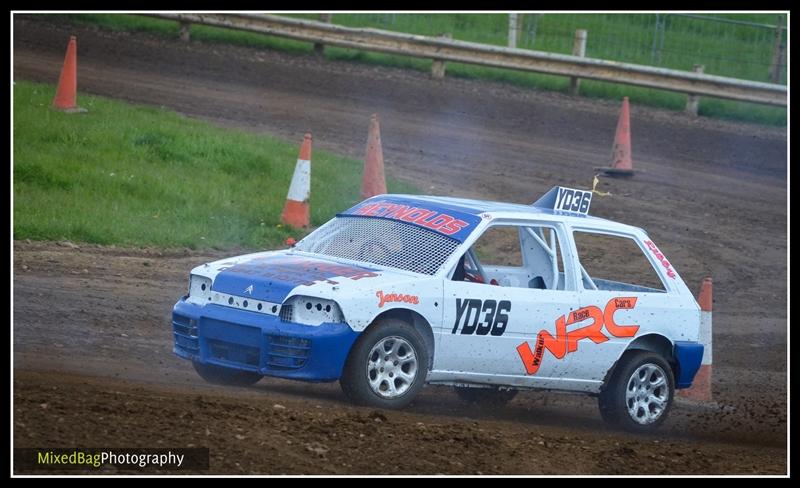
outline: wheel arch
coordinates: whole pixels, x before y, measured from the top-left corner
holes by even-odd
[[[655,333],[649,333],[636,338],[626,348],[625,352],[632,350],[645,350],[654,352],[660,355],[671,364],[673,356],[673,343],[663,335]]]
[[[678,370],[678,364],[673,353],[674,347],[673,342],[663,335],[656,333],[649,333],[638,337],[630,342],[608,371],[603,379],[603,384],[602,389],[605,389],[622,359],[627,355],[635,351],[648,351],[653,352],[661,356],[669,365],[672,370],[673,378],[673,382],[677,378]]]
[[[374,326],[378,322],[384,319],[395,319],[400,320],[414,327],[423,339],[428,355],[428,369],[432,369],[435,350],[435,342],[432,327],[427,319],[419,313],[413,310],[402,308],[392,308],[381,313],[374,317],[370,324],[365,331]]]

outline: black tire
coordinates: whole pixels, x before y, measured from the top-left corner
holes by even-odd
[[[635,350],[626,353],[619,361],[608,383],[599,396],[598,401],[601,417],[610,425],[630,432],[647,433],[655,431],[667,418],[674,399],[674,376],[672,368],[663,357],[650,351]],[[658,380],[663,377],[664,383],[653,388],[651,385],[653,380]],[[639,395],[628,400],[627,395],[630,386],[632,394]],[[639,407],[635,408],[637,397],[642,400]],[[660,405],[654,399],[661,399],[664,403]],[[643,381],[640,388],[639,381]],[[638,379],[633,376],[637,373]]]
[[[223,385],[238,386],[250,386],[256,383],[263,378],[263,375],[257,373],[239,370],[208,364],[201,363],[193,361],[193,365],[197,373],[205,380],[210,383]]]
[[[429,363],[429,355],[422,337],[411,325],[396,319],[385,319],[372,324],[359,338],[353,346],[346,361],[340,381],[340,386],[347,397],[356,404],[388,409],[399,409],[408,405],[424,385],[427,375]],[[377,351],[372,351],[384,341],[383,346],[393,347],[396,342],[399,350],[390,350],[385,357],[395,357],[398,361],[381,362],[383,354],[376,355]],[[406,377],[412,373],[409,351],[404,348],[403,342],[411,347],[414,359],[413,380],[407,381],[399,376],[401,371]],[[383,396],[371,388],[370,377],[376,385],[377,389],[383,391]],[[390,371],[399,371],[390,381],[388,376]],[[395,395],[388,381],[394,385],[394,391],[403,391]],[[386,365],[385,369],[378,368],[381,364]],[[402,358],[407,358],[404,364]]]
[[[519,390],[509,389],[490,388],[468,387],[455,387],[455,390],[460,399],[468,403],[475,404],[479,406],[492,407],[500,407],[504,406],[514,398],[517,394]]]

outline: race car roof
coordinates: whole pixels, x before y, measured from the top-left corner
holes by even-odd
[[[600,227],[636,229],[630,226],[598,217],[566,213],[531,205],[489,201],[452,197],[398,194],[385,194],[372,197],[338,215],[348,215],[371,216],[396,219],[400,212],[406,212],[414,207],[430,214],[417,219],[418,214],[412,214],[417,224],[421,223],[430,228],[449,217],[463,221],[463,225],[450,232],[448,226],[453,227],[453,224],[445,224],[434,230],[447,234],[463,242],[485,214],[498,218],[502,214],[517,214],[521,217],[534,217],[545,215],[558,216],[558,220],[570,221],[572,223],[590,223]],[[408,221],[411,219],[400,217],[400,219]],[[423,218],[427,222],[420,222]]]

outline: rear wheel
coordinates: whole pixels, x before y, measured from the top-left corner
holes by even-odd
[[[244,371],[208,364],[201,363],[193,361],[193,365],[197,373],[205,380],[210,383],[216,384],[238,386],[249,386],[254,384],[264,377],[263,375],[253,372]]]
[[[505,405],[513,399],[519,391],[511,389],[488,388],[472,387],[455,387],[456,394],[464,401],[482,406],[495,407],[501,407]]]
[[[386,319],[378,322],[369,327],[355,343],[346,361],[340,382],[343,392],[355,403],[382,408],[395,409],[402,408],[411,402],[424,384],[428,369],[428,354],[421,336],[411,325],[397,319]]]
[[[599,407],[602,418],[611,425],[633,432],[645,433],[654,431],[664,422],[672,405],[674,394],[674,381],[672,369],[666,361],[659,355],[649,351],[630,351],[621,359],[608,384],[599,397]]]

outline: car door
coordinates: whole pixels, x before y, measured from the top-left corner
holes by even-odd
[[[563,260],[561,253],[564,229],[558,224],[542,222],[510,223],[498,222],[486,229],[464,257],[467,280],[475,264],[470,261],[476,258],[484,282],[465,281],[456,267],[444,282],[444,316],[435,355],[435,367],[439,377],[458,382],[554,387],[563,380],[567,358],[542,358],[540,353],[548,348],[537,348],[536,341],[542,331],[556,331],[560,318],[579,305],[571,260]],[[557,349],[560,345],[548,343],[548,347]]]
[[[581,276],[579,285],[582,310],[588,310],[602,317],[602,327],[598,324],[590,331],[585,323],[575,325],[584,328],[584,332],[576,335],[571,346],[574,350],[567,374],[571,376],[597,382],[602,381],[606,373],[633,339],[652,333],[668,337],[680,337],[671,331],[682,319],[693,320],[694,309],[687,308],[681,294],[682,282],[671,280],[666,268],[657,265],[645,243],[650,241],[638,235],[601,229],[575,228],[572,233],[577,251],[578,265]]]

